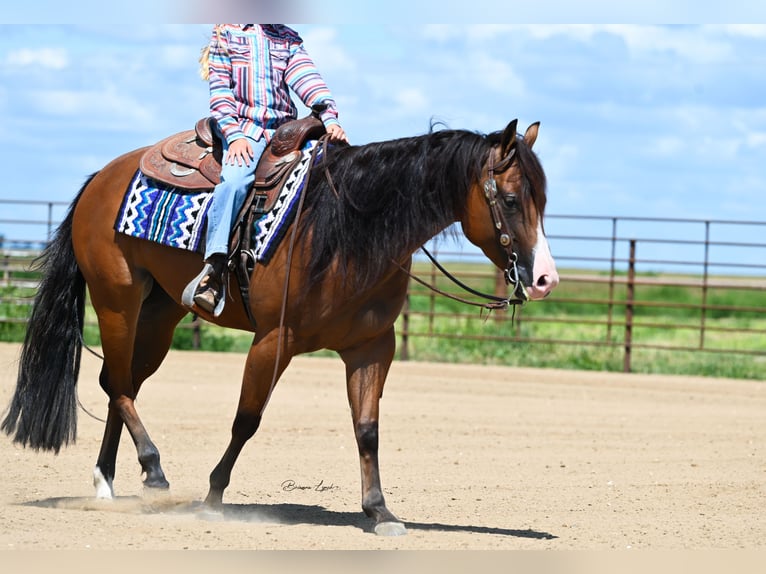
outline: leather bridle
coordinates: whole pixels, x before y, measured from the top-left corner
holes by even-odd
[[[446,297],[466,304],[478,306],[491,310],[505,308],[510,305],[522,304],[530,299],[519,277],[517,265],[518,255],[514,250],[513,241],[514,236],[498,202],[499,193],[495,174],[504,172],[509,168],[515,155],[515,148],[495,166],[494,160],[494,147],[489,154],[487,164],[487,177],[483,185],[485,199],[487,203],[494,228],[496,232],[498,243],[507,256],[508,263],[503,272],[506,283],[512,286],[512,290],[507,298],[478,291],[464,284],[443,267],[424,245],[421,249],[436,267],[449,279],[465,291],[489,301],[489,303],[470,301],[443,291],[422,280],[398,263],[399,268],[417,282],[435,292]]]
[[[495,173],[502,173],[510,167],[516,151],[514,147],[498,165],[494,165],[494,150],[490,151],[487,162],[487,178],[483,185],[485,199],[488,205],[496,235],[502,251],[507,255],[507,265],[503,272],[506,284],[513,286],[511,297],[515,296],[525,302],[529,297],[519,277],[517,265],[518,255],[514,249],[514,236],[507,221],[498,200],[499,191],[495,177]]]

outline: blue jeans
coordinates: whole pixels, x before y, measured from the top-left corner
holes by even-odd
[[[246,198],[248,192],[255,178],[255,171],[257,164],[267,145],[265,138],[257,140],[247,138],[252,148],[254,157],[249,166],[225,163],[228,151],[228,143],[224,141],[223,148],[223,161],[221,175],[221,182],[215,187],[211,203],[207,215],[207,224],[205,254],[205,260],[214,254],[228,254],[229,240],[234,221]]]

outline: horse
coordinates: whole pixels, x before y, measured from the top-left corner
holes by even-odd
[[[433,127],[426,134],[353,146],[328,146],[322,163],[313,167],[303,198],[304,205],[268,265],[255,264],[249,280],[249,300],[243,301],[239,289],[231,288],[222,314],[206,320],[225,327],[255,332],[245,363],[241,392],[228,446],[209,476],[209,489],[202,506],[212,512],[223,510],[223,495],[242,447],[256,432],[277,380],[294,356],[323,349],[335,350],[345,364],[347,393],[361,467],[362,510],[372,521],[372,531],[385,535],[406,534],[406,527],[387,507],[381,486],[378,459],[379,400],[395,353],[395,322],[405,302],[413,253],[427,241],[459,223],[466,238],[507,275],[515,303],[544,298],[560,281],[544,232],[543,220],[546,201],[546,177],[533,147],[540,123],[531,124],[521,136],[515,119],[504,129],[490,134]],[[138,167],[144,148],[123,154],[86,179],[36,265],[42,272],[21,350],[16,388],[1,427],[18,445],[57,452],[76,438],[77,405],[76,388],[83,344],[82,334],[87,286],[99,326],[103,357],[99,381],[109,400],[102,443],[93,473],[97,498],[112,498],[117,452],[123,426],[127,428],[136,448],[145,489],[169,489],[157,449],[139,416],[135,402],[142,383],[158,369],[169,350],[176,325],[191,311],[182,302],[183,289],[202,267],[201,253],[181,250],[116,232],[114,222],[127,186]]]

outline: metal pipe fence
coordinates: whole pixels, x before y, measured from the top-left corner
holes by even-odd
[[[547,215],[547,225],[554,255],[560,268],[561,283],[548,300],[530,304],[515,313],[498,314],[494,321],[505,326],[484,336],[450,328],[447,332],[434,327],[434,320],[447,321],[456,314],[452,311],[435,312],[438,296],[412,284],[400,333],[402,358],[411,358],[413,339],[478,339],[515,344],[613,348],[622,351],[622,367],[625,372],[633,370],[634,350],[717,354],[766,358],[766,222],[661,218]],[[506,295],[500,272],[486,265],[486,271],[467,274],[476,287],[495,285],[495,294]],[[466,254],[442,252],[437,257],[460,265]],[[427,317],[427,326],[417,318]],[[457,314],[468,321],[469,315]],[[425,298],[429,304],[417,302]]]
[[[662,218],[560,215],[550,214],[546,220],[548,236],[561,274],[561,284],[548,299],[504,313],[492,313],[491,320],[445,299],[412,282],[397,330],[401,359],[421,358],[420,346],[427,341],[475,341],[514,345],[523,344],[542,350],[553,346],[607,348],[621,353],[623,371],[632,371],[637,349],[663,352],[721,354],[745,357],[766,357],[766,222]],[[52,235],[69,204],[62,202],[0,200],[0,324],[24,324],[31,296],[18,290],[33,290],[38,277],[29,270],[31,261]],[[505,295],[503,276],[476,250],[441,251],[436,244],[430,250],[464,282],[480,290]],[[464,297],[431,266],[416,256],[414,271],[446,292]],[[193,345],[200,345],[205,336],[201,320],[181,325],[193,330]],[[24,217],[7,216],[7,206],[23,207]],[[14,230],[14,236],[5,235],[8,228]]]

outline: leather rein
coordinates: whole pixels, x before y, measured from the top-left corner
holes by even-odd
[[[495,166],[493,150],[489,153],[487,163],[487,179],[483,182],[484,194],[500,246],[507,256],[507,267],[502,271],[506,284],[513,287],[508,297],[502,297],[473,289],[458,279],[439,263],[424,245],[420,248],[434,265],[449,279],[463,290],[487,301],[479,302],[465,299],[439,289],[418,277],[398,262],[394,263],[410,278],[434,292],[447,298],[469,305],[481,307],[489,310],[504,309],[509,306],[523,304],[529,299],[524,287],[519,278],[517,264],[518,256],[513,247],[513,234],[498,202],[498,187],[494,174],[504,172],[509,168],[515,155],[515,148]],[[296,237],[297,223],[293,228],[288,248],[287,265],[279,327],[277,350],[277,360],[275,365],[274,380],[276,380],[279,359],[281,352],[284,322],[288,296],[291,264]],[[324,135],[319,140],[319,144],[312,152],[312,164],[319,149],[324,147],[323,157],[326,157],[326,149],[328,137]],[[324,168],[324,175],[332,191],[338,198],[338,194],[325,163]],[[296,214],[295,221],[299,221],[305,194],[301,194]],[[305,186],[307,190],[310,171]]]
[[[506,283],[514,286],[511,294],[506,298],[478,291],[464,284],[442,267],[423,245],[421,248],[438,269],[447,277],[467,292],[487,300],[486,304],[472,301],[444,292],[420,279],[399,263],[394,263],[409,277],[437,293],[446,297],[469,305],[478,306],[489,310],[506,308],[510,305],[522,304],[529,299],[519,278],[516,264],[518,256],[513,249],[513,235],[498,203],[498,190],[494,173],[501,173],[509,168],[515,153],[514,148],[496,167],[494,163],[494,157],[491,149],[488,159],[488,174],[484,184],[484,193],[498,237],[498,242],[508,257],[508,264],[504,272]],[[271,384],[272,391],[279,376],[279,368],[284,338],[285,317],[288,301],[290,272],[298,225],[306,193],[302,193],[298,204],[288,248],[286,271],[280,317],[275,361]],[[319,138],[319,143],[312,152],[312,166],[319,148],[325,148],[323,155],[326,159],[327,134]],[[331,189],[337,198],[338,194],[325,162],[324,174]],[[311,171],[309,171],[305,185],[306,191]]]
[[[506,284],[513,287],[509,296],[505,298],[473,289],[459,280],[441,265],[424,245],[420,248],[441,273],[462,289],[488,302],[479,302],[465,299],[443,291],[416,276],[403,266],[397,263],[401,270],[414,280],[434,292],[448,298],[465,304],[482,307],[489,310],[498,309],[504,309],[511,305],[517,305],[525,303],[529,298],[519,278],[517,264],[518,256],[513,247],[513,235],[506,219],[498,202],[498,188],[494,173],[501,173],[509,168],[515,154],[515,148],[497,165],[494,164],[494,156],[491,150],[487,162],[487,178],[483,184],[484,194],[500,246],[507,256],[508,262],[503,274]]]

